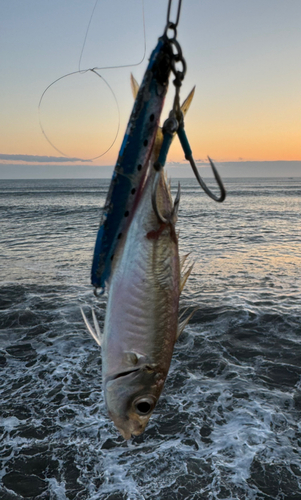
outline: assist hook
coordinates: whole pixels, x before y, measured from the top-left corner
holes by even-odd
[[[157,161],[155,162],[153,166],[156,172],[152,189],[152,204],[154,211],[158,218],[163,223],[169,222],[163,217],[158,208],[157,203],[157,189],[160,178],[160,173],[166,162],[167,155],[172,141],[175,134],[177,133],[185,155],[185,159],[189,161],[198,182],[206,194],[212,199],[217,202],[223,202],[226,197],[226,191],[219,174],[213,162],[209,156],[208,157],[213,173],[220,190],[220,195],[218,196],[211,191],[199,174],[197,167],[193,158],[191,149],[185,132],[183,114],[181,110],[175,111],[178,107],[178,87],[173,110],[170,113],[169,117],[165,122],[162,129],[163,135],[163,140]],[[180,197],[180,185],[179,185],[172,215],[177,213]],[[177,120],[176,115],[180,117],[180,121]]]
[[[175,117],[173,109],[168,117],[165,121],[162,129],[163,135],[163,139],[158,158],[155,162],[153,166],[154,170],[156,171],[152,187],[152,194],[151,196],[153,209],[157,217],[161,223],[166,224],[174,217],[177,215],[180,200],[180,196],[181,192],[180,183],[178,183],[178,188],[172,211],[168,220],[161,214],[159,209],[157,205],[157,191],[158,185],[160,181],[161,176],[161,172],[165,164],[167,155],[172,141],[178,128],[178,122]]]
[[[178,0],[178,8],[175,22],[170,21],[170,16],[172,0],[169,0],[167,16],[167,22],[164,34],[165,38],[170,44],[173,55],[171,62],[171,69],[175,77],[173,82],[175,87],[175,94],[173,106],[168,118],[163,125],[163,139],[158,158],[154,165],[156,172],[152,189],[152,205],[155,213],[160,221],[164,224],[168,222],[162,215],[159,210],[157,204],[157,189],[160,178],[160,173],[165,164],[167,156],[173,137],[177,134],[181,143],[185,157],[189,161],[198,182],[206,194],[212,199],[217,202],[223,202],[226,197],[226,191],[218,172],[212,160],[208,157],[215,178],[220,190],[220,195],[218,196],[211,191],[199,174],[197,167],[193,158],[191,149],[184,128],[184,115],[180,106],[180,88],[185,76],[187,67],[186,62],[183,56],[181,47],[179,43],[176,39],[177,35],[177,27],[179,20],[182,0]],[[176,214],[178,209],[180,197],[180,184],[179,184],[172,215]],[[167,35],[168,30],[173,30],[173,38]],[[180,63],[182,66],[181,70],[175,66]]]
[[[184,125],[183,114],[181,118],[177,133],[183,149],[185,155],[185,159],[189,161],[198,182],[206,194],[212,199],[217,202],[223,202],[226,197],[226,191],[222,181],[218,172],[213,162],[209,156],[208,157],[214,176],[218,185],[220,189],[220,196],[215,195],[208,187],[204,181],[199,174],[197,167],[193,158],[191,149],[184,129]]]
[[[214,176],[220,189],[220,195],[219,197],[214,194],[207,186],[199,174],[196,166],[192,156],[188,158],[187,158],[192,168],[196,178],[202,188],[207,195],[215,201],[218,202],[222,202],[225,200],[226,196],[226,191],[220,176],[213,162],[209,156],[208,157]]]

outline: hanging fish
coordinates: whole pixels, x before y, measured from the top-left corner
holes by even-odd
[[[162,172],[157,194],[157,204],[170,222],[164,225],[157,219],[151,204],[151,193],[153,174],[149,177],[123,244],[118,247],[110,285],[102,348],[103,358],[103,386],[108,413],[125,439],[143,432],[160,395],[168,372],[178,327],[178,309],[180,290],[180,270],[177,237],[175,231],[176,214],[173,209],[171,196]]]
[[[101,334],[94,311],[92,310],[95,332],[82,310],[83,318],[91,335],[102,348],[102,371],[104,395],[109,415],[125,439],[143,432],[155,407],[162,390],[169,368],[175,342],[189,320],[190,316],[179,325],[178,320],[179,296],[193,267],[188,268],[181,279],[180,267],[184,265],[185,258],[180,264],[175,226],[179,201],[179,191],[174,204],[162,169],[156,191],[156,202],[160,213],[164,215],[166,223],[162,223],[153,209],[151,197],[156,171],[151,169],[146,180],[137,206],[135,210],[129,227],[117,248],[109,281],[109,291],[103,335]],[[161,148],[163,139],[162,129],[158,128],[152,153],[151,164],[155,161]],[[186,114],[194,94],[194,88],[181,106],[182,113]],[[138,89],[138,85],[132,76],[131,80],[134,98]]]
[[[146,182],[139,204],[135,211],[131,224],[124,238],[117,249],[112,267],[112,273],[109,283],[109,291],[103,336],[102,337],[94,314],[95,333],[83,313],[85,321],[93,337],[102,346],[102,371],[104,395],[109,415],[124,438],[128,439],[143,432],[157,403],[167,376],[176,339],[183,329],[189,318],[179,327],[178,322],[178,310],[180,293],[191,271],[190,267],[181,282],[177,235],[175,229],[177,214],[177,202],[174,207],[163,171],[157,189],[157,206],[169,223],[163,224],[158,219],[152,207],[151,192],[155,173],[153,170]]]

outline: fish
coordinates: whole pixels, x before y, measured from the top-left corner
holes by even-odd
[[[91,284],[103,294],[107,282],[110,278],[112,261],[117,246],[122,235],[130,224],[131,216],[139,198],[142,187],[146,178],[149,164],[159,124],[160,117],[168,88],[169,78],[173,56],[171,44],[166,36],[161,36],[151,55],[141,86],[137,92],[133,108],[122,143],[109,188],[95,244],[91,273]]]
[[[90,325],[83,311],[84,320],[91,334],[102,349],[102,379],[104,396],[108,414],[125,440],[143,433],[156,405],[163,388],[169,369],[175,342],[186,323],[179,328],[178,319],[180,293],[183,286],[181,279],[178,240],[175,228],[177,213],[172,200],[169,187],[162,171],[157,191],[157,201],[160,212],[168,219],[168,224],[162,224],[158,219],[152,207],[151,194],[155,171],[151,171],[147,179],[140,199],[129,228],[117,248],[112,266],[112,271],[108,287],[108,299],[103,334],[101,334],[94,311],[92,309],[95,331]]]
[[[93,308],[92,312],[95,331],[91,326],[82,309],[83,317],[90,334],[102,349],[102,372],[103,390],[108,414],[123,437],[127,439],[143,433],[154,410],[163,388],[169,369],[175,343],[190,319],[193,313],[179,323],[179,297],[194,266],[190,266],[181,276],[187,256],[179,258],[178,237],[175,226],[177,220],[178,198],[174,203],[171,196],[170,187],[162,170],[160,174],[156,195],[157,206],[167,223],[162,223],[155,213],[152,203],[152,191],[156,171],[152,166],[159,154],[163,139],[162,129],[158,126],[146,177],[140,192],[129,226],[119,242],[114,255],[110,277],[108,281],[108,296],[103,335],[101,332]],[[194,95],[195,87],[181,106],[182,113],[186,114]],[[135,98],[139,90],[137,81],[131,76],[132,91]]]
[[[152,171],[148,178],[131,223],[123,242],[119,245],[115,255],[116,259],[112,267],[102,346],[102,373],[104,394],[108,413],[117,428],[125,439],[139,435],[144,431],[161,393],[169,368],[178,330],[178,314],[180,290],[180,264],[178,248],[178,240],[175,229],[176,215],[168,186],[162,172],[157,194],[157,202],[161,211],[170,222],[161,225],[154,212],[151,201],[151,193],[153,178]]]

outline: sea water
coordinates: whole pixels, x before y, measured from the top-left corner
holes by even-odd
[[[0,187],[1,234],[0,265],[1,282],[0,295],[0,433],[0,500],[42,499],[59,500],[177,500],[254,499],[301,500],[301,293],[301,179],[226,179],[227,199],[223,204],[215,203],[204,195],[194,179],[181,180],[182,192],[178,221],[180,254],[188,254],[194,268],[181,297],[181,309],[197,310],[177,342],[165,388],[145,433],[125,442],[107,416],[101,385],[101,351],[87,332],[80,313],[80,305],[90,316],[90,306],[94,307],[102,327],[105,314],[106,296],[96,299],[90,284],[90,271],[94,244],[109,180],[50,180],[2,181]],[[174,179],[172,184],[174,195],[178,184]]]

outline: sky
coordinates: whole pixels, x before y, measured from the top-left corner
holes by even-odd
[[[133,104],[130,85],[131,71],[140,84],[149,56],[166,25],[167,0],[98,0],[95,8],[95,0],[26,0],[1,0],[0,5],[0,65],[1,69],[0,100],[0,178],[109,177],[115,163]],[[185,99],[192,87],[196,85],[194,100],[186,116],[185,127],[195,159],[203,173],[208,173],[207,154],[214,160],[223,176],[301,176],[301,0],[183,0],[177,36],[187,63],[187,72],[181,91],[181,100]],[[193,175],[184,157],[179,141],[175,138],[168,156],[169,171],[180,177]],[[161,120],[167,117],[172,104],[174,88],[171,82]],[[63,76],[81,69],[112,67],[98,70],[100,77],[90,71]],[[178,0],[173,0],[173,9],[177,8]],[[94,7],[94,14],[87,30]]]

